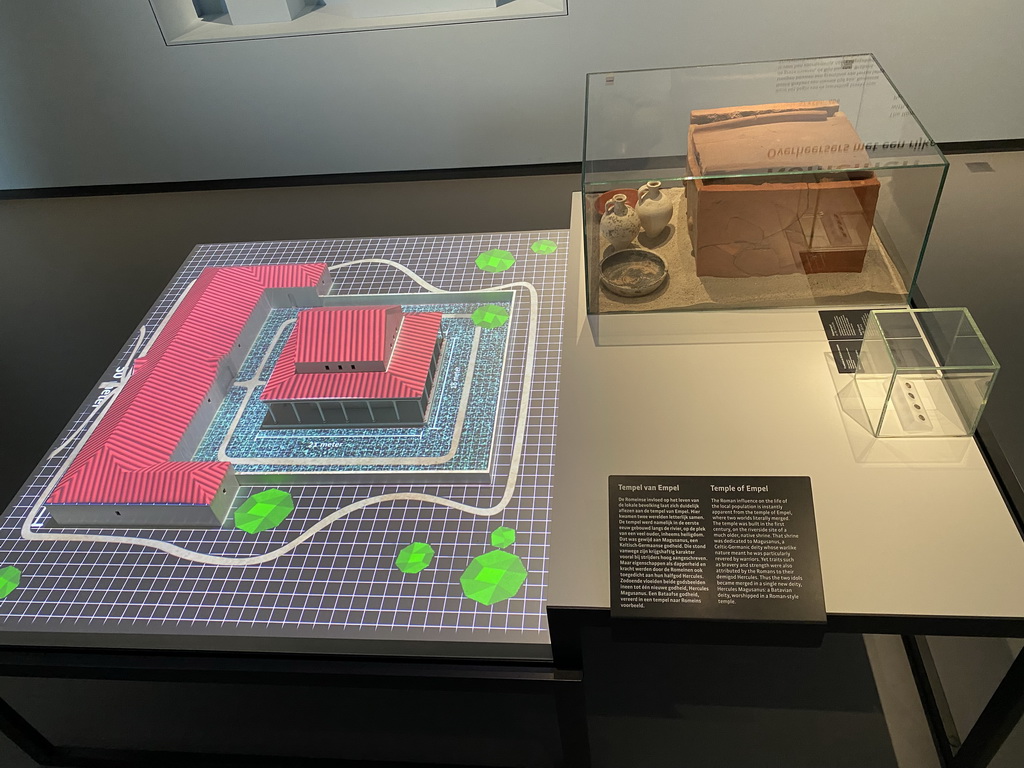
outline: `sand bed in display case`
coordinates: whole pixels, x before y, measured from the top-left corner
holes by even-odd
[[[584,170],[585,242],[589,312],[594,313],[632,311],[755,308],[832,305],[905,305],[913,287],[948,164],[871,55],[759,63],[596,74],[588,76]],[[602,283],[602,268],[610,254],[637,249],[654,253],[666,264],[667,277],[653,292],[635,297],[618,295]],[[668,201],[672,206],[666,226],[655,220]],[[612,202],[618,193],[627,196],[623,204]]]

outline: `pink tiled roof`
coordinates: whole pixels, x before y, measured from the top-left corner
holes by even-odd
[[[441,322],[441,313],[410,313],[405,315],[387,371],[304,373],[295,373],[294,367],[297,344],[294,331],[285,345],[260,398],[264,401],[351,399],[392,399],[421,397],[425,388],[431,357],[436,343]]]
[[[296,339],[295,362],[302,363],[387,361],[389,319],[391,328],[397,327],[401,317],[401,309],[397,304],[384,306],[312,308],[300,311],[292,335]]]
[[[269,288],[316,286],[326,274],[326,264],[304,264],[249,267],[208,268],[202,272],[166,323],[146,355],[135,360],[131,374],[55,488],[46,503],[139,503],[205,504],[210,502],[231,466],[226,462],[172,462],[168,461],[215,381],[218,361],[228,354],[264,291]]]

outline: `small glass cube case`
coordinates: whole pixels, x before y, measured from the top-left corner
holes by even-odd
[[[931,309],[876,309],[870,313],[854,379],[856,388],[868,417],[871,431],[877,437],[942,437],[971,435],[976,429],[1000,366],[966,308]]]

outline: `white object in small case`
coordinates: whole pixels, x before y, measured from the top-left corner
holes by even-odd
[[[891,400],[902,427],[906,432],[916,433],[933,431],[934,427],[928,415],[928,404],[922,392],[913,381],[898,377],[891,398]]]
[[[666,195],[661,194],[661,181],[650,181],[638,189],[638,202],[636,210],[645,233],[651,238],[657,238],[668,224],[673,214],[673,205]]]
[[[602,217],[600,225],[601,234],[616,250],[625,248],[634,240],[641,230],[641,221],[635,210],[626,203],[626,196],[622,194],[616,194],[606,203],[606,211]]]

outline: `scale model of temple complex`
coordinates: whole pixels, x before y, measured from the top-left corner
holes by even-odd
[[[366,297],[328,296],[332,278],[325,263],[299,265],[206,268],[187,290],[157,332],[126,369],[126,377],[102,404],[102,412],[44,502],[51,518],[59,525],[117,527],[218,527],[232,508],[239,487],[264,483],[350,483],[372,478],[396,482],[443,478],[463,482],[488,481],[493,423],[488,429],[487,418],[496,414],[507,328],[485,330],[470,323],[474,294],[455,293],[418,295],[379,296],[414,302],[410,307]],[[468,408],[477,414],[472,440],[461,439]],[[511,294],[488,293],[488,301],[511,301]],[[454,329],[450,346],[445,344],[445,328]],[[448,347],[453,359],[442,369]]]
[[[547,644],[546,578],[570,232],[545,231],[302,241],[218,243],[196,246],[106,369],[0,520],[0,626],[60,646],[85,633],[123,644],[249,650],[271,643],[282,652],[316,651],[329,645],[339,652],[441,655],[542,658]]]

